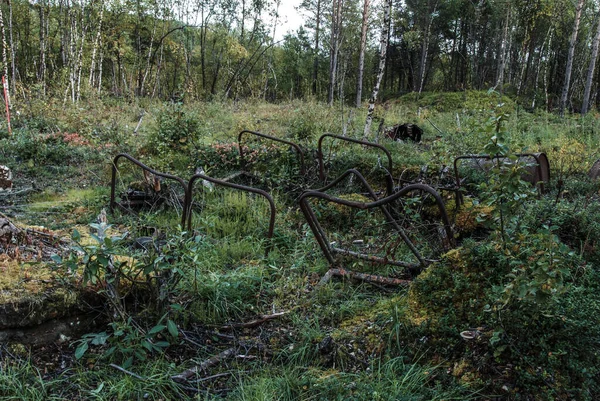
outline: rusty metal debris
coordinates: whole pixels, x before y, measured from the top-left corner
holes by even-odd
[[[440,244],[442,249],[446,250],[454,246],[454,237],[442,199],[434,189],[424,184],[411,184],[384,198],[378,200],[375,193],[361,173],[355,170],[349,170],[327,186],[318,190],[307,191],[301,195],[299,201],[300,207],[322,251],[332,268],[340,268],[336,255],[342,255],[383,265],[392,265],[406,268],[411,274],[416,274],[434,260],[430,255],[423,255],[405,232],[403,210],[394,207],[400,199],[416,191],[430,194],[439,213],[440,224],[436,229],[437,233],[442,239]],[[393,254],[386,250],[385,256],[338,247],[336,242],[329,239],[314,209],[311,205],[311,200],[319,200],[336,205],[341,205],[357,210],[367,210],[378,209],[384,214],[385,224],[398,238],[388,242],[394,246],[404,243],[417,262],[411,262],[395,258]],[[356,177],[367,190],[369,197],[374,200],[370,202],[358,202],[330,195],[325,192],[351,176]]]
[[[596,179],[600,176],[600,159],[595,161],[590,170],[588,173],[588,175],[591,179],[595,180]]]
[[[245,157],[242,138],[246,135],[250,135],[269,140],[270,141],[284,144],[289,146],[295,150],[298,160],[301,175],[304,176],[306,173],[304,152],[298,144],[279,138],[269,135],[253,131],[247,130],[242,130],[238,135],[238,144],[240,159],[241,170],[245,172],[245,168],[247,167],[247,163]]]
[[[387,162],[387,166],[381,166],[384,173],[386,189],[386,195],[390,195],[393,191],[394,184],[392,175],[393,163],[391,155],[387,149],[381,145],[371,142],[359,140],[332,134],[324,134],[319,138],[317,148],[317,158],[319,169],[319,177],[321,182],[325,183],[327,179],[327,175],[325,169],[325,164],[323,148],[323,143],[326,138],[347,142],[351,144],[362,146],[364,148],[370,148],[379,150],[384,155]]]
[[[187,195],[185,203],[187,219],[187,224],[188,230],[192,230],[192,217],[193,195],[194,183],[199,180],[205,181],[217,185],[259,195],[266,199],[270,208],[270,215],[267,236],[268,244],[265,252],[267,256],[272,247],[272,242],[271,240],[273,236],[276,213],[275,203],[271,195],[266,192],[266,191],[252,187],[242,185],[215,178],[202,174],[194,174],[190,180]]]
[[[188,185],[182,178],[169,174],[160,172],[149,167],[126,153],[119,153],[113,160],[112,167],[111,184],[110,213],[117,207],[126,212],[130,213],[145,206],[152,206],[156,199],[153,197],[161,190],[161,178],[177,182],[182,188],[184,192],[184,198],[187,198],[188,189]],[[140,191],[129,188],[126,193],[121,194],[122,199],[121,203],[116,201],[116,193],[117,177],[119,170],[119,162],[125,159],[142,170],[149,190]],[[184,202],[182,204],[181,226],[184,227],[186,220],[186,213],[187,209]]]
[[[541,195],[544,191],[545,185],[549,183],[550,179],[550,170],[548,158],[545,153],[520,153],[513,155],[517,157],[519,162],[526,162],[525,171],[521,178],[525,181],[537,186],[538,190]],[[505,163],[509,163],[509,158],[499,156],[491,157],[488,155],[463,155],[454,158],[454,173],[457,187],[460,188],[463,181],[460,176],[458,166],[462,160],[472,160],[472,166],[481,170],[487,172],[493,167],[492,160],[499,160]]]
[[[64,238],[49,230],[44,228],[22,228],[12,223],[8,217],[0,212],[0,255],[8,259],[17,259],[23,261],[49,261],[53,255],[62,255],[68,251],[70,243],[68,239]]]

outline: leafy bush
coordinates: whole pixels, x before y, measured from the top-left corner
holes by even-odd
[[[147,148],[150,153],[166,158],[170,155],[180,153],[189,154],[190,150],[203,134],[200,122],[196,116],[186,111],[183,107],[183,105],[178,103],[169,105],[159,113],[157,120],[157,129],[151,133],[148,139]]]

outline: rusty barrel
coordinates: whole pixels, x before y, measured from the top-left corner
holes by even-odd
[[[595,161],[588,174],[588,175],[590,178],[595,180],[596,179],[600,176],[600,159],[599,159]]]
[[[525,154],[519,155],[520,160],[525,160],[531,158],[535,159],[533,164],[526,167],[527,174],[522,177],[525,181],[529,182],[534,185],[540,183],[543,192],[543,185],[549,184],[550,178],[550,168],[548,158],[545,153],[533,153],[529,154]]]

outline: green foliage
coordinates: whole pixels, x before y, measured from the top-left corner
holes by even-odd
[[[56,270],[60,269],[65,277],[75,277],[81,265],[83,269],[81,275],[83,285],[89,284],[100,287],[99,293],[103,295],[110,307],[109,316],[115,320],[109,324],[109,331],[85,335],[80,341],[74,355],[79,360],[91,346],[103,347],[102,355],[106,358],[114,358],[128,367],[135,361],[145,361],[149,352],[161,352],[170,344],[165,338],[176,338],[178,334],[177,325],[167,316],[180,309],[177,305],[166,307],[165,302],[172,293],[183,274],[176,263],[171,259],[167,251],[159,255],[151,254],[138,260],[128,258],[128,251],[121,245],[127,234],[108,236],[111,227],[103,216],[98,223],[89,224],[97,233],[89,233],[93,243],[84,245],[80,244],[81,236],[77,230],[73,231],[72,239],[74,243],[71,253],[64,259],[56,254],[52,256]],[[135,285],[140,274],[145,277],[147,283],[151,283],[156,304],[163,315],[156,325],[145,330],[133,317],[127,309],[122,292],[126,290],[131,292],[136,290]],[[175,237],[174,242],[180,241],[180,237]],[[126,281],[131,288],[124,288]]]
[[[146,147],[149,153],[159,156],[161,160],[169,159],[176,155],[182,156],[185,155],[189,157],[194,146],[205,133],[197,117],[185,109],[182,103],[177,103],[169,105],[159,112],[156,131],[150,133]],[[181,167],[176,162],[166,164]]]
[[[410,104],[411,108],[426,107],[431,108],[439,112],[452,112],[466,110],[471,112],[481,110],[487,110],[489,106],[489,94],[484,91],[469,90],[461,92],[423,92],[418,96],[414,93],[405,94],[396,101],[401,104]],[[515,105],[514,101],[507,96],[502,96],[500,102],[507,105],[508,109],[514,109]]]
[[[51,400],[59,400],[63,399],[61,388],[61,381],[54,379],[49,380],[43,377],[43,373],[30,363],[26,361],[11,359],[4,356],[0,361],[0,392],[0,399],[9,401],[26,400],[36,401]]]
[[[114,360],[122,364],[123,368],[128,369],[136,362],[146,362],[150,354],[163,353],[170,343],[167,339],[176,339],[179,334],[177,327],[174,322],[170,319],[166,321],[166,325],[160,321],[154,326],[146,330],[142,328],[130,317],[125,321],[117,321],[109,323],[109,331],[105,331],[98,333],[87,334],[82,337],[75,351],[74,355],[77,359],[81,359],[88,350],[90,346],[95,346],[102,347],[102,358],[109,360]]]
[[[458,387],[447,390],[442,390],[437,387],[435,376],[437,368],[426,367],[405,363],[400,357],[370,366],[365,370],[355,373],[334,370],[306,369],[293,369],[287,368],[273,372],[268,371],[252,379],[240,382],[239,388],[228,398],[234,400],[347,400],[360,401],[375,400],[379,401],[390,400],[400,400],[413,401],[426,399],[431,400],[440,400],[458,398],[465,400],[471,399],[467,392]]]
[[[86,138],[76,133],[69,133],[61,132],[49,134],[40,134],[33,131],[20,129],[15,131],[12,137],[1,139],[0,144],[1,152],[7,157],[14,158],[21,162],[28,163],[31,167],[35,166],[54,165],[63,166],[71,164],[79,164],[83,161],[89,161],[98,158],[98,149]]]
[[[510,152],[508,137],[503,124],[508,117],[499,107],[495,110],[482,128],[485,133],[490,135],[489,140],[484,146],[484,150],[491,160],[493,166],[489,172],[487,181],[480,183],[479,188],[485,201],[489,206],[493,206],[494,214],[493,221],[497,224],[505,250],[509,239],[513,235],[516,228],[518,214],[522,206],[531,196],[533,192],[529,184],[525,182],[522,178],[525,173],[524,167],[517,156]]]

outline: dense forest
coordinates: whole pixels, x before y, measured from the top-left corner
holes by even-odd
[[[380,56],[385,53],[385,67],[381,85],[382,95],[387,98],[410,92],[435,91],[456,91],[494,88],[518,96],[523,107],[584,112],[600,98],[598,83],[600,76],[595,70],[600,34],[599,4],[594,1],[449,0],[391,1],[391,18],[384,22],[384,3],[370,0],[304,0],[296,12],[305,24],[295,32],[289,32],[281,40],[280,0],[176,0],[163,2],[138,0],[41,0],[33,2],[18,1],[2,2],[0,18],[3,71],[12,95],[17,96],[49,92],[65,101],[76,102],[83,96],[101,93],[127,97],[134,96],[199,99],[252,97],[275,101],[312,96],[319,100],[340,100],[352,104],[368,98],[374,85]],[[380,52],[380,44],[385,44],[386,52]],[[383,27],[388,35],[380,38]]]

